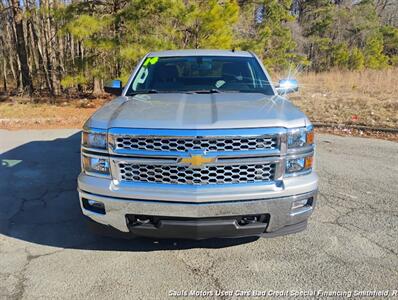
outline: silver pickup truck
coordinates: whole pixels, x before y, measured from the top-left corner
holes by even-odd
[[[297,90],[297,81],[288,79],[281,80],[278,87],[274,87],[267,72],[258,58],[252,52],[213,50],[179,50],[149,53],[139,63],[125,86],[116,79],[105,90],[119,96],[93,114],[84,126],[81,145],[82,171],[78,178],[78,189],[82,211],[91,225],[105,233],[162,238],[206,239],[215,237],[276,236],[300,231],[306,228],[308,218],[315,207],[318,178],[313,169],[314,145],[313,127],[307,117],[282,95]]]

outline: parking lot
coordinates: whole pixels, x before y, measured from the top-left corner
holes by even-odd
[[[80,133],[76,130],[38,130],[10,131],[0,130],[1,175],[0,192],[0,297],[18,299],[47,298],[162,299],[192,290],[207,292],[225,291],[225,294],[215,296],[221,299],[238,298],[236,291],[287,291],[343,291],[398,290],[398,143],[380,140],[322,135],[317,137],[316,167],[320,178],[320,192],[316,209],[310,220],[308,230],[298,234],[269,239],[217,240],[199,241],[157,240],[144,239],[120,240],[95,236],[87,230],[80,210],[76,188],[76,178],[80,170]],[[226,291],[234,291],[232,296]]]

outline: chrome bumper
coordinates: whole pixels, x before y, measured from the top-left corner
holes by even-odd
[[[84,174],[80,175],[78,181],[80,202],[83,213],[96,222],[113,227],[123,232],[129,232],[126,216],[128,214],[196,218],[262,214],[270,214],[270,219],[266,231],[270,233],[275,232],[287,226],[302,223],[308,219],[312,212],[315,205],[317,192],[317,175],[313,172],[311,174],[283,180],[279,185],[250,185],[243,187],[220,188],[168,189],[145,185],[114,185],[110,179],[93,177]],[[105,205],[106,214],[101,214],[85,209],[82,203],[82,199],[99,201]],[[293,201],[312,198],[312,205],[292,210]]]

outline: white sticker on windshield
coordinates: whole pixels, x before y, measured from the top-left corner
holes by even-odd
[[[140,84],[144,83],[149,73],[147,68],[141,68],[136,78],[133,83],[133,89],[134,91],[137,90],[137,85]]]
[[[226,82],[223,80],[218,80],[215,85],[218,89],[219,88],[225,84]]]

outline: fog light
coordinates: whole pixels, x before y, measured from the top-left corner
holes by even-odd
[[[304,207],[305,206],[307,206],[308,200],[309,199],[301,199],[303,200],[298,200],[293,202],[292,204],[292,208],[291,209],[293,210]]]
[[[305,199],[297,200],[292,203],[291,211],[292,210],[294,210],[299,209],[305,207],[312,207],[313,205],[313,197],[309,197],[311,198]]]
[[[102,214],[105,214],[105,207],[103,203],[99,201],[88,199],[83,198],[82,200],[83,206],[86,209],[90,211]]]

